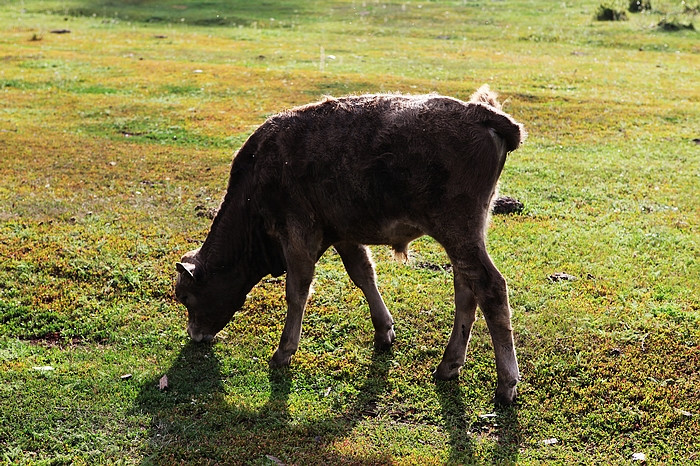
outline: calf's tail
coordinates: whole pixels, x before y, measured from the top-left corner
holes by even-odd
[[[518,148],[522,142],[526,139],[527,134],[522,125],[501,110],[501,105],[498,99],[498,94],[490,90],[489,86],[485,84],[478,89],[471,97],[470,102],[480,104],[482,111],[478,112],[481,123],[488,128],[492,135],[497,135],[504,143],[505,152],[511,152]]]

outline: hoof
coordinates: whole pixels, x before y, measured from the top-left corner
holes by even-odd
[[[390,329],[387,333],[381,334],[375,333],[374,346],[375,350],[382,352],[390,350],[395,340],[395,333],[393,329]]]
[[[269,362],[270,368],[279,368],[288,367],[290,364],[292,355],[282,355],[278,349],[273,355]]]
[[[517,389],[514,384],[512,387],[508,387],[502,388],[500,386],[497,388],[494,400],[495,405],[500,406],[508,406],[512,405],[515,401],[517,397]]]
[[[451,380],[458,378],[461,367],[461,365],[440,363],[439,365],[433,374],[433,377],[438,380],[446,381]]]

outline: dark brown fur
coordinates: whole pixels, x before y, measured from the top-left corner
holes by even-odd
[[[369,301],[377,347],[387,348],[394,340],[393,321],[377,290],[372,263],[364,244],[388,244],[404,254],[410,241],[426,233],[444,245],[455,269],[456,326],[436,375],[439,379],[456,376],[463,362],[476,303],[482,308],[494,341],[499,377],[498,400],[511,403],[518,379],[505,283],[485,252],[484,233],[490,204],[507,154],[518,147],[525,134],[521,126],[501,110],[495,95],[483,86],[468,103],[442,96],[365,95],[326,100],[272,116],[251,135],[233,161],[227,193],[202,248],[186,254],[178,265],[177,297],[189,308],[188,331],[194,340],[209,340],[225,326],[255,284],[267,274],[280,275],[287,272],[288,314],[280,345],[270,364],[287,365],[298,345],[302,317],[316,261],[330,245],[336,247],[353,281],[360,287]]]

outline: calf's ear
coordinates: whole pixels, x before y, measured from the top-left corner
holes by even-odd
[[[193,280],[195,279],[195,274],[194,276],[195,268],[195,264],[189,263],[177,262],[176,265],[176,269],[178,273],[183,274],[184,274]]]

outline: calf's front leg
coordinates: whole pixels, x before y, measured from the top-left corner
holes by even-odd
[[[309,295],[315,268],[315,261],[305,255],[295,257],[287,255],[286,297],[288,308],[284,327],[282,333],[279,346],[270,361],[270,366],[274,368],[289,365],[293,355],[298,349],[301,333],[303,316]]]

